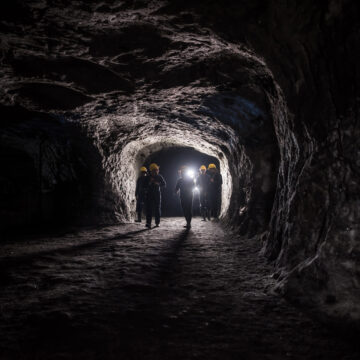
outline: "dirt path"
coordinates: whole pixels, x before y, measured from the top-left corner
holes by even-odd
[[[271,269],[258,254],[260,246],[258,242],[227,235],[218,223],[204,223],[195,218],[192,231],[187,232],[182,228],[183,219],[163,219],[160,229],[144,230],[143,225],[133,224],[83,231],[56,238],[24,239],[15,245],[4,243],[0,245],[0,359],[204,359],[360,359],[360,351],[344,340],[338,339],[324,328],[275,295],[266,291],[271,284]]]

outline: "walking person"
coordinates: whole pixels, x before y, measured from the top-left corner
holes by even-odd
[[[134,222],[141,222],[142,218],[142,212],[144,204],[145,198],[145,192],[147,172],[147,168],[143,166],[140,169],[140,175],[137,180],[136,185],[135,195],[136,199],[136,210],[137,218]]]
[[[220,214],[221,204],[221,200],[222,182],[223,184],[222,176],[217,169],[215,164],[209,164],[207,173],[209,176],[209,188],[208,195],[209,195],[210,215],[217,220]]]
[[[180,199],[181,205],[186,222],[185,228],[190,229],[191,227],[192,213],[193,195],[193,191],[195,187],[195,183],[193,177],[187,174],[187,166],[182,166],[180,170],[180,177],[177,182],[175,189],[175,193],[180,193]]]
[[[164,179],[159,173],[159,167],[155,162],[149,165],[150,175],[146,177],[145,185],[145,189],[146,221],[146,227],[151,228],[152,217],[154,213],[155,221],[155,226],[158,227],[160,223],[161,209],[161,188],[163,188],[167,185]]]
[[[209,176],[206,172],[206,166],[202,164],[199,170],[200,172],[196,179],[196,185],[199,191],[200,210],[200,214],[202,217],[202,221],[206,221],[206,219],[210,220],[210,214],[208,204],[208,193],[210,181],[210,177]]]

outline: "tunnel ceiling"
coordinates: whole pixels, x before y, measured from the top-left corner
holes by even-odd
[[[269,118],[266,91],[275,91],[271,75],[263,62],[243,46],[226,41],[212,31],[197,24],[193,15],[184,11],[177,14],[167,14],[163,4],[155,2],[144,8],[135,5],[127,7],[124,2],[86,4],[74,2],[71,6],[64,7],[61,2],[36,1],[22,4],[22,13],[11,14],[2,22],[3,32],[1,46],[3,58],[1,88],[3,104],[20,104],[30,109],[60,112],[65,111],[70,118],[79,113],[90,124],[100,123],[100,127],[125,127],[127,132],[146,126],[151,118],[151,126],[161,126],[165,122],[177,122],[184,128],[195,123],[227,139],[226,134],[212,128],[209,119],[226,123],[240,130],[251,141],[262,135],[257,131]]]
[[[279,290],[290,298],[311,306],[333,319],[360,321],[359,292],[359,150],[359,74],[360,14],[358,2],[349,0],[264,2],[259,0],[245,1],[140,1],[66,2],[55,0],[1,2],[0,8],[0,46],[1,147],[2,153],[29,163],[35,181],[25,189],[52,194],[63,183],[76,184],[77,193],[70,198],[78,200],[71,209],[86,223],[93,221],[106,222],[131,219],[133,179],[136,175],[137,159],[143,149],[154,151],[166,146],[186,146],[218,158],[232,185],[228,209],[223,219],[243,235],[260,237],[264,242],[264,254],[275,263]],[[26,218],[12,208],[2,212],[15,224]],[[14,180],[8,176],[0,179],[15,194],[20,193],[13,186]],[[17,181],[20,189],[26,175],[22,172]],[[6,162],[10,174],[19,173]],[[93,213],[83,218],[81,213],[90,209]],[[36,193],[30,202],[36,204]],[[42,180],[36,185],[36,175]],[[88,179],[84,189],[82,179]]]

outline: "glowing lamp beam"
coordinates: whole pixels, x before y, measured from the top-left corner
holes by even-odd
[[[190,169],[191,170],[188,170],[186,174],[187,174],[188,177],[193,178],[194,178],[195,174],[194,170]]]

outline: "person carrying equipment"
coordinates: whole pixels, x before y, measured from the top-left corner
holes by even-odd
[[[140,175],[137,180],[136,185],[135,195],[136,199],[136,208],[137,218],[134,222],[141,222],[142,212],[143,207],[145,199],[145,185],[147,174],[147,168],[143,166],[140,169]]]
[[[150,175],[146,176],[145,187],[146,196],[145,194],[146,219],[146,227],[151,228],[152,216],[154,212],[155,219],[155,226],[158,227],[160,223],[161,209],[161,188],[165,187],[166,183],[163,177],[159,173],[159,166],[153,162],[149,167]]]
[[[210,178],[208,174],[206,173],[206,169],[205,165],[202,165],[199,170],[200,172],[196,179],[196,185],[199,191],[200,211],[200,213],[202,217],[202,221],[206,221],[206,217],[210,221],[210,214],[208,206],[208,191],[210,182]]]
[[[223,180],[221,175],[217,169],[215,164],[209,164],[207,173],[208,173],[210,181],[209,185],[208,196],[209,203],[210,209],[210,215],[216,219],[218,219],[220,213],[221,203],[221,192]]]
[[[185,228],[189,229],[191,228],[192,212],[193,195],[193,191],[195,187],[194,179],[187,174],[187,166],[182,166],[180,170],[180,177],[177,182],[175,189],[175,193],[180,193],[180,200],[183,212],[186,222]]]

